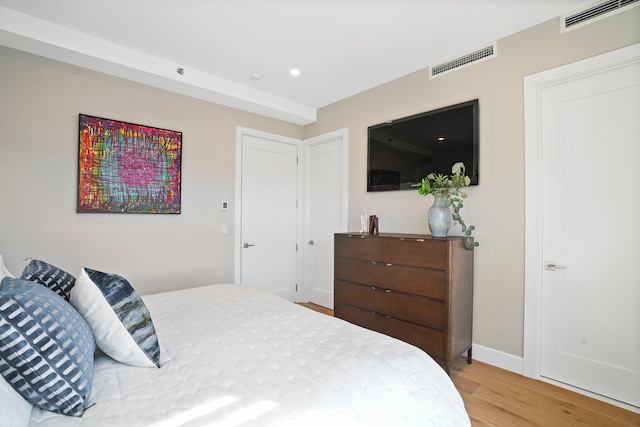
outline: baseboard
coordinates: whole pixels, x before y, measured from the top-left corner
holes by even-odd
[[[521,375],[523,374],[523,358],[516,356],[497,350],[479,345],[473,344],[472,358],[481,362]]]

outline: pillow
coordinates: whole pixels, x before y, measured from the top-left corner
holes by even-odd
[[[49,289],[31,281],[13,278],[4,278],[0,284],[0,373],[9,384],[29,402],[43,409],[64,415],[81,416],[86,405],[92,384],[95,342],[88,324],[69,303]]]
[[[22,273],[21,278],[39,283],[45,286],[64,298],[68,301],[70,292],[74,285],[76,280],[74,276],[59,268],[45,262],[38,260],[31,260]]]
[[[8,383],[0,375],[0,404],[3,408],[0,412],[0,426],[21,427],[26,427],[28,426],[33,405],[26,400]]]
[[[92,329],[97,345],[103,352],[119,362],[129,365],[141,367],[160,367],[160,349],[155,329],[149,311],[141,299],[126,279],[120,276],[83,268],[80,273],[71,294],[70,302],[84,317]]]
[[[0,255],[0,281],[5,277],[7,277],[14,278],[15,276],[9,272],[5,265],[4,264],[2,257],[2,255]]]

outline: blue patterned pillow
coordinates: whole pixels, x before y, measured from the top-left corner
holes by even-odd
[[[126,279],[120,276],[83,268],[72,291],[70,302],[84,317],[92,329],[97,345],[103,352],[119,362],[133,366],[146,367],[160,367],[160,349],[155,329],[149,311],[144,303]]]
[[[4,278],[0,284],[0,372],[6,381],[29,402],[45,410],[66,415],[78,416],[82,415],[90,393],[92,382],[95,342],[88,324],[70,304],[47,288],[28,280],[11,278]]]
[[[64,298],[68,301],[71,290],[75,284],[76,280],[74,276],[59,268],[40,260],[31,260],[22,273],[21,278],[39,283],[45,286]]]

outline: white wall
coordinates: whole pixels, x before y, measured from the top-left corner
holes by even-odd
[[[53,263],[74,275],[84,266],[125,276],[139,292],[144,294],[192,286],[234,281],[233,257],[235,197],[235,140],[237,125],[298,138],[302,137],[302,127],[211,104],[0,47],[0,199],[0,252],[12,273],[20,274],[29,256]],[[76,214],[79,113],[159,127],[183,132],[182,171],[182,213],[177,215],[117,214]],[[222,200],[230,201],[230,210],[222,212],[219,205]],[[221,236],[221,225],[228,225],[229,235]]]

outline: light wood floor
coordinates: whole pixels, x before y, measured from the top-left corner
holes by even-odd
[[[547,427],[598,426],[607,427],[630,426],[640,426],[640,414],[635,413],[544,382],[531,379],[476,361],[469,366],[466,362],[466,357],[460,357],[452,367],[451,378],[463,399],[473,427],[504,427],[536,426]],[[300,304],[325,314],[334,315],[331,310],[312,304]]]
[[[489,426],[604,426],[608,427],[621,426],[640,426],[640,415],[586,396],[567,390],[545,382],[527,378],[475,360],[471,365],[467,365],[465,357],[459,357],[452,368],[451,377],[462,397],[474,427]]]
[[[306,307],[318,312],[332,316],[333,316],[333,310],[324,307],[311,303],[297,303],[299,304]]]

